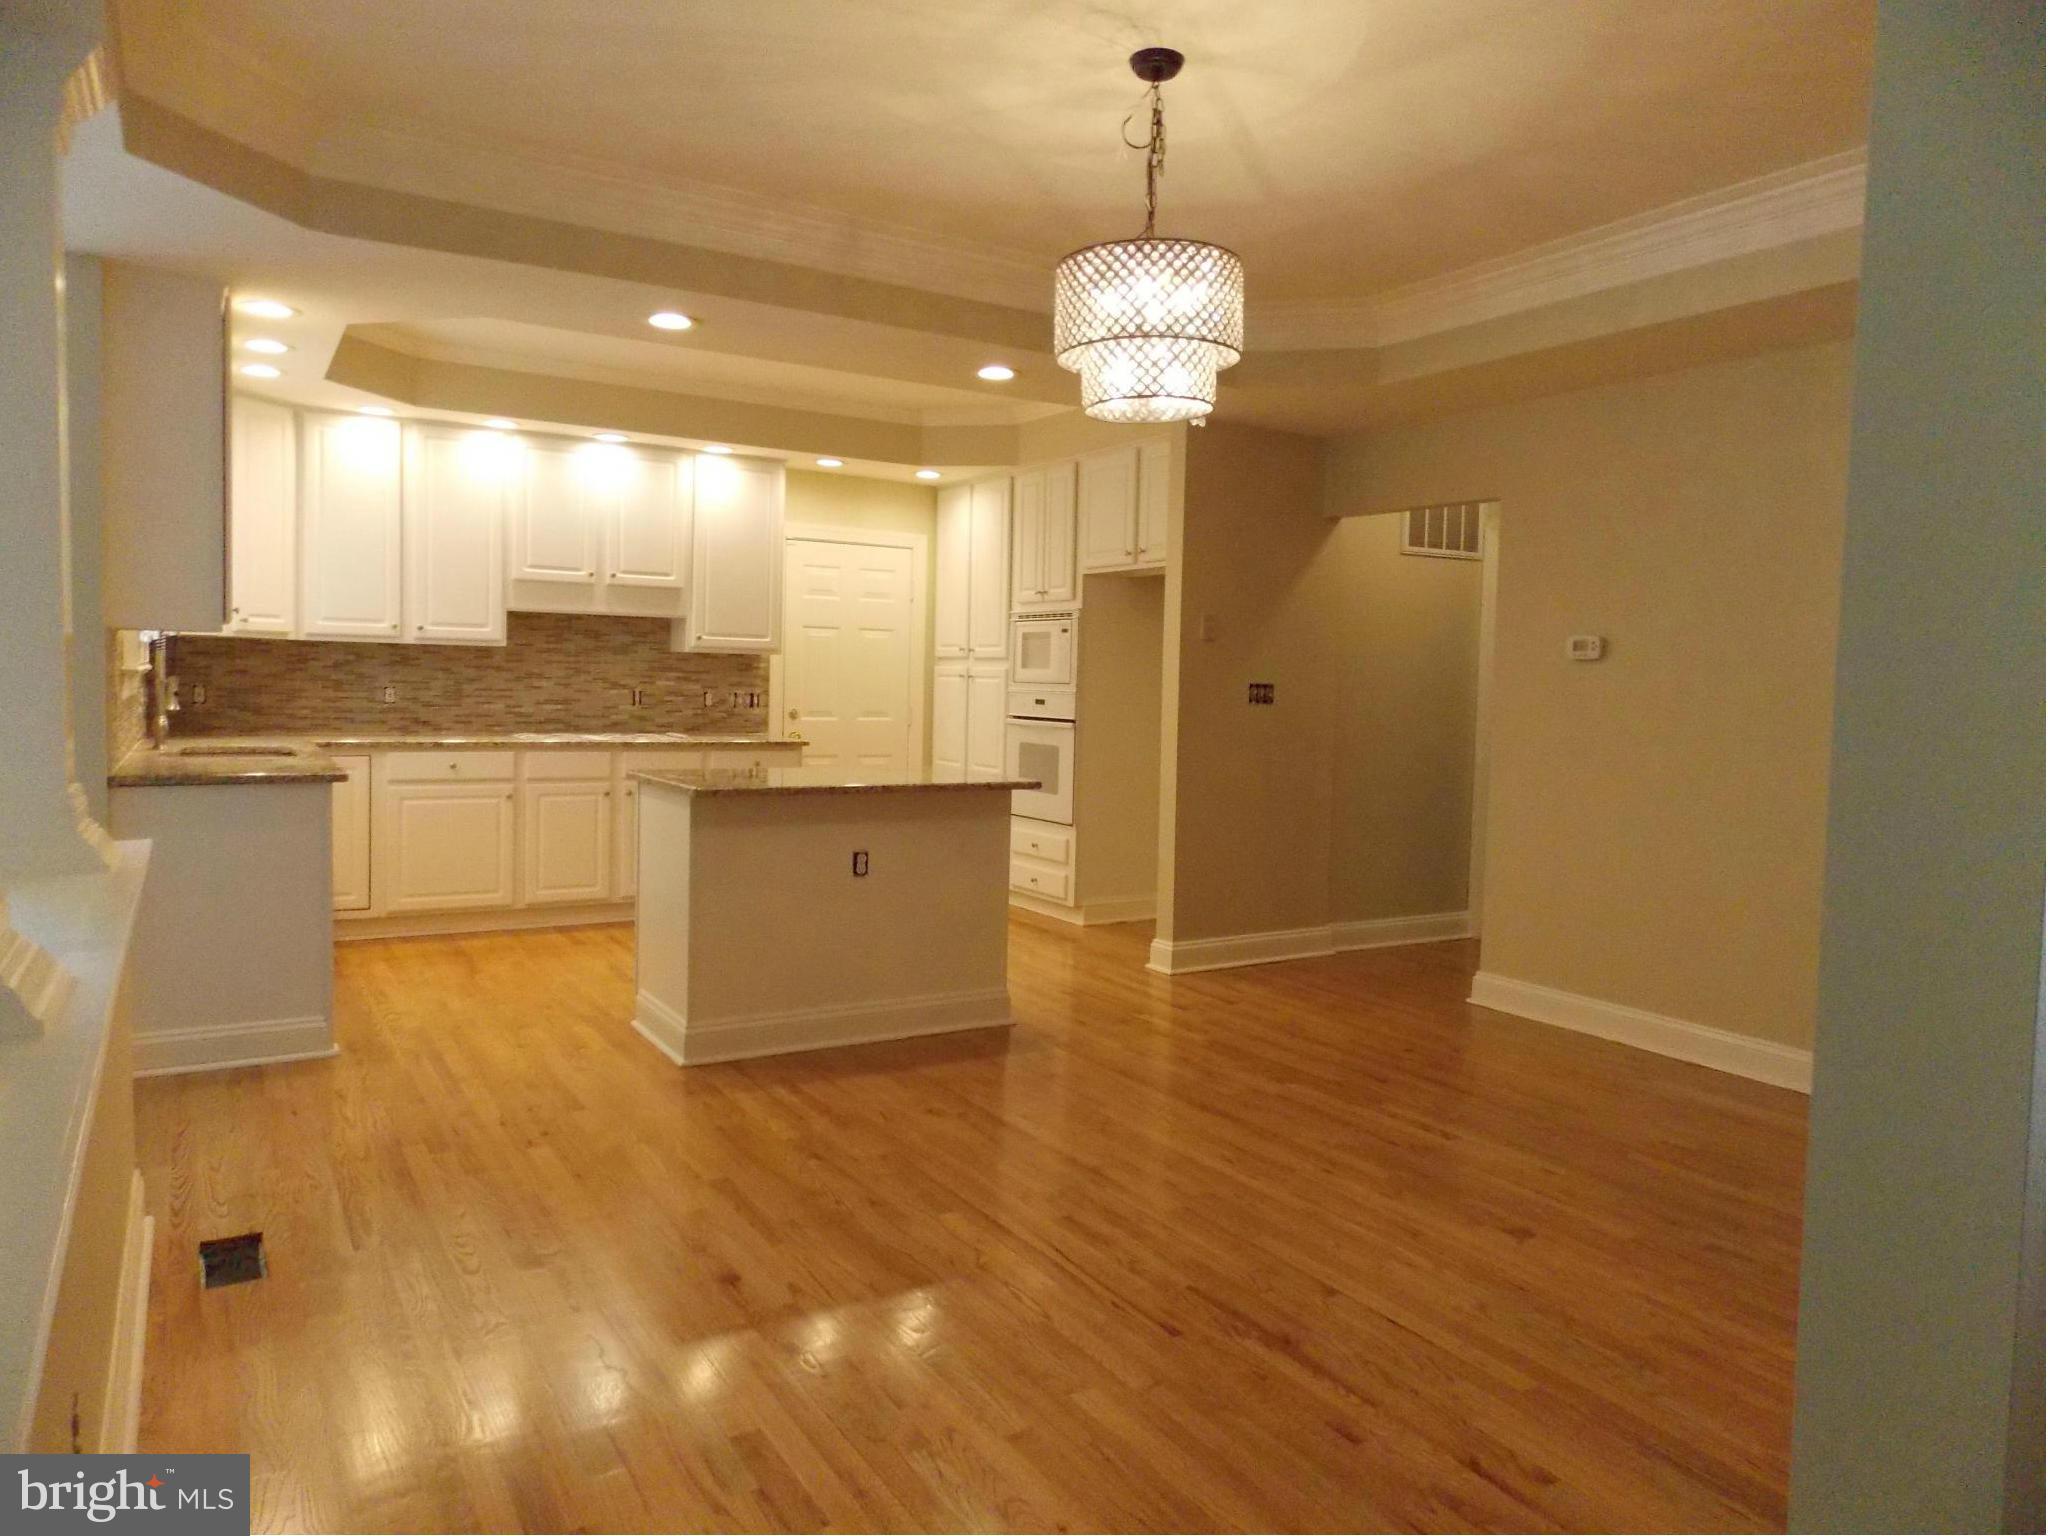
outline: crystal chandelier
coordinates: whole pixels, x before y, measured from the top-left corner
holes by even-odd
[[[1240,361],[1243,342],[1243,266],[1236,254],[1214,244],[1155,235],[1158,182],[1164,175],[1165,135],[1160,85],[1178,75],[1184,56],[1171,49],[1154,46],[1131,55],[1131,70],[1149,86],[1151,129],[1147,152],[1146,222],[1141,237],[1086,246],[1062,259],[1055,272],[1054,348],[1058,364],[1080,375],[1083,408],[1090,417],[1117,422],[1167,422],[1203,417],[1214,408],[1217,372]]]

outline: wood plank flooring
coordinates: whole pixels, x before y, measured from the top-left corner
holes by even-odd
[[[1076,931],[1018,918],[1010,936],[1017,1029],[680,1071],[630,1031],[630,928],[361,943],[338,951],[338,1059],[138,1083],[139,1144],[157,1235],[142,1436],[147,1449],[251,1451],[257,1529],[1725,1529],[1783,1525],[1805,1101],[1793,1094],[1464,1005],[1475,945],[1440,943],[1168,980],[1142,971],[1145,926]],[[199,1288],[197,1242],[255,1227],[265,1232],[270,1278],[210,1293]]]

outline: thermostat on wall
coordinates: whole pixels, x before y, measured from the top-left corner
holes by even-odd
[[[1597,635],[1575,635],[1568,638],[1567,652],[1570,659],[1577,661],[1598,661],[1604,656],[1605,646],[1604,637]]]

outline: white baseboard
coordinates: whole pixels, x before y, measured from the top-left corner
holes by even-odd
[[[1168,975],[1321,956],[1340,951],[1466,938],[1474,931],[1469,911],[1345,922],[1294,929],[1180,941],[1153,940],[1146,968]]]
[[[337,942],[384,938],[444,936],[630,923],[636,919],[636,902],[631,901],[528,908],[502,908],[452,912],[397,913],[378,916],[353,916],[347,913],[335,913],[334,937]]]
[[[136,1077],[147,1077],[323,1058],[338,1054],[328,1018],[307,1018],[233,1023],[135,1035],[133,1045]]]
[[[1803,1093],[1811,1093],[1812,1052],[1505,976],[1482,972],[1474,976],[1470,1003],[1579,1032]]]
[[[1013,889],[1008,896],[1012,906],[1073,925],[1084,926],[1152,920],[1156,915],[1156,897],[1139,897],[1091,902],[1078,905],[1060,903]]]
[[[637,996],[633,1028],[679,1065],[694,1065],[958,1031],[1009,1026],[1014,1022],[1006,986],[986,989],[894,999],[882,1002],[744,1016],[694,1024],[643,990]]]
[[[1389,918],[1336,922],[1331,925],[1332,948],[1341,951],[1395,946],[1469,938],[1475,930],[1469,910]]]
[[[148,1300],[153,1249],[153,1218],[145,1213],[143,1178],[138,1169],[132,1178],[106,1385],[102,1408],[99,1453],[133,1454],[137,1448],[142,1395],[144,1352],[147,1332]]]
[[[1333,949],[1329,925],[1210,938],[1174,941],[1155,939],[1150,944],[1147,965],[1148,970],[1171,975],[1328,955]]]

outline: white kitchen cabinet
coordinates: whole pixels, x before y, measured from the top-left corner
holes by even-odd
[[[375,846],[381,873],[382,906],[392,913],[510,907],[516,897],[515,830],[517,811],[515,786],[509,781],[393,782],[388,775],[381,791]]]
[[[961,782],[967,779],[969,688],[967,664],[961,660],[935,662],[933,682],[932,737],[932,773],[934,778],[948,782]]]
[[[692,527],[694,466],[692,458],[647,454],[619,448],[619,461],[608,473],[606,520],[607,581],[619,585],[680,590],[686,587]]]
[[[298,492],[295,414],[289,406],[248,396],[235,396],[230,408],[229,595],[228,633],[291,635],[296,618]]]
[[[1006,659],[1009,646],[1009,480],[1007,476],[977,482],[971,486],[970,559],[968,611],[968,654],[975,659]]]
[[[1138,507],[1135,561],[1140,566],[1162,566],[1166,564],[1170,537],[1170,505],[1172,446],[1169,440],[1157,437],[1140,445],[1138,463]]]
[[[1079,596],[1075,560],[1075,464],[1068,462],[1026,471],[1014,480],[1011,525],[1011,605],[1014,610],[1072,606]]]
[[[589,483],[588,454],[599,446],[536,440],[528,444],[523,485],[510,510],[510,575],[513,580],[590,585],[597,581],[603,532],[602,509]]]
[[[1007,711],[1007,663],[975,661],[969,663],[966,682],[966,747],[965,778],[973,782],[1005,777],[1005,727]]]
[[[530,780],[522,786],[520,827],[525,853],[522,900],[529,905],[607,900],[612,896],[613,786],[610,777],[581,780],[552,779]]]
[[[972,545],[972,493],[969,485],[950,485],[938,494],[936,515],[934,624],[935,656],[939,658],[966,657],[969,651],[969,616]]]
[[[781,464],[702,454],[695,465],[695,510],[690,559],[689,611],[685,623],[685,651],[769,653],[779,648],[783,578],[784,472]]]
[[[402,595],[401,434],[397,421],[310,411],[302,416],[299,436],[300,536],[300,630],[305,636],[401,641]]]
[[[1078,466],[1079,567],[1084,571],[1123,569],[1134,564],[1137,556],[1138,449],[1131,445],[1083,456]]]
[[[366,755],[337,756],[334,763],[348,776],[332,786],[332,904],[336,911],[366,911],[371,905],[372,838],[371,833],[371,759]]]
[[[404,556],[408,637],[427,643],[504,644],[506,634],[503,542],[505,529],[522,487],[524,444],[513,435],[494,431],[428,423],[407,425],[404,435]]]

